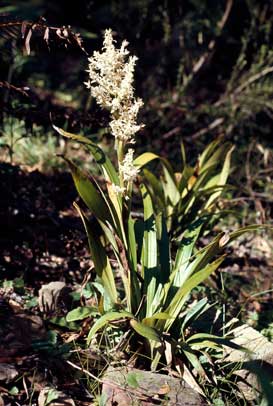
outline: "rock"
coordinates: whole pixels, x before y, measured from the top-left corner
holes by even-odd
[[[234,336],[233,342],[239,345],[244,347],[253,353],[249,354],[239,350],[230,350],[228,357],[228,360],[236,362],[240,362],[247,361],[250,359],[261,360],[266,361],[273,365],[273,343],[269,342],[263,335],[253,328],[245,324],[235,328],[235,329],[231,332]]]
[[[5,381],[7,384],[18,376],[18,372],[14,366],[6,363],[0,363],[0,381]]]
[[[167,405],[170,406],[199,406],[205,404],[197,392],[190,388],[186,382],[181,379],[175,378],[162,374],[125,367],[115,368],[109,367],[103,378],[102,398],[106,401],[105,405],[128,406],[132,405],[137,406]]]
[[[273,374],[273,343],[269,342],[263,335],[253,328],[244,324],[231,331],[235,338],[232,341],[250,351],[249,352],[245,352],[228,347],[226,348],[227,354],[224,361],[238,363],[238,367],[241,363],[242,368],[236,370],[235,373],[246,382],[238,382],[238,386],[247,400],[251,401],[257,398],[257,393],[261,391],[258,376],[267,379],[266,377]],[[244,365],[250,367],[247,369],[243,369]]]
[[[57,308],[59,303],[67,294],[69,289],[67,288],[65,283],[60,281],[55,281],[57,282],[50,282],[49,284],[43,285],[41,289],[39,291],[39,299],[38,299],[40,311],[44,313],[50,313],[55,312]]]

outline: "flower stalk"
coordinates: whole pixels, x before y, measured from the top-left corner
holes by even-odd
[[[135,64],[137,60],[136,56],[129,56],[129,52],[127,48],[128,42],[123,40],[120,48],[116,48],[111,29],[105,31],[102,53],[96,50],[89,59],[89,79],[86,85],[90,90],[92,95],[100,106],[109,110],[111,115],[110,127],[111,132],[115,139],[115,148],[117,152],[117,156],[120,179],[120,183],[119,188],[115,187],[115,191],[124,192],[127,199],[131,196],[132,184],[138,173],[137,169],[133,163],[133,157],[134,151],[132,148],[126,149],[127,145],[135,142],[135,134],[144,126],[137,123],[137,117],[139,110],[143,104],[142,100],[135,98],[133,85]]]

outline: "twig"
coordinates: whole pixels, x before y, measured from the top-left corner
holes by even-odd
[[[236,95],[246,88],[248,86],[256,81],[269,74],[273,72],[273,66],[271,66],[264,68],[262,71],[250,77],[247,81],[242,84],[236,89],[234,90],[233,94]]]
[[[209,60],[213,54],[216,45],[217,39],[221,34],[230,14],[233,4],[233,0],[227,0],[225,10],[223,15],[221,19],[217,24],[220,32],[218,33],[217,37],[209,42],[207,51],[202,55],[194,65],[192,70],[193,74],[193,76],[197,74],[201,69]]]
[[[174,134],[175,135],[181,131],[181,127],[176,127],[166,133],[162,135],[162,138],[166,140],[167,139],[171,138]]]
[[[20,88],[13,85],[12,85],[6,81],[1,81],[0,84],[0,88],[6,88],[10,90],[12,90],[18,92],[27,97],[29,97],[28,93],[24,90],[29,90],[29,88],[28,87],[24,88]]]
[[[246,162],[245,168],[246,168],[247,188],[251,197],[252,197],[255,205],[256,211],[256,212],[261,214],[260,215],[261,223],[265,223],[266,215],[265,217],[265,212],[260,200],[257,197],[253,189],[252,185],[252,181],[250,169],[250,161],[251,153],[255,144],[255,139],[249,146],[247,153]]]
[[[79,367],[79,366],[68,360],[67,359],[66,363],[73,367],[75,369],[79,370],[83,372],[89,376],[93,379],[97,381],[98,383],[103,384],[104,382],[103,380],[94,375],[90,372],[84,368],[83,367]]]
[[[186,137],[186,138],[190,140],[194,140],[205,134],[210,131],[213,130],[221,125],[224,121],[224,117],[221,117],[216,119],[206,127],[199,130],[190,136]]]

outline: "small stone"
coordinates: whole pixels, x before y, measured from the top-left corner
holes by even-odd
[[[7,383],[8,383],[13,380],[18,376],[18,372],[14,366],[6,363],[0,363],[0,381],[4,381]]]
[[[261,389],[259,384],[257,375],[260,374],[267,373],[268,366],[271,370],[271,375],[273,370],[273,343],[269,342],[263,335],[253,328],[245,324],[244,324],[231,331],[235,338],[232,341],[236,344],[242,346],[250,352],[246,352],[226,347],[227,356],[225,357],[224,361],[237,363],[242,365],[242,368],[235,371],[234,373],[243,379],[246,383],[242,382],[238,382],[238,386],[245,398],[249,401],[255,400]],[[251,362],[252,366],[251,371],[243,368],[243,364]],[[253,368],[257,374],[252,372]]]
[[[102,390],[102,396],[106,398],[106,406],[114,405],[119,406],[131,406],[129,405],[140,406],[164,405],[173,406],[200,406],[205,404],[197,392],[190,388],[188,384],[184,380],[153,372],[139,370],[134,368],[123,367],[119,368],[115,368],[109,367],[103,377],[104,384]]]
[[[42,286],[42,287],[39,291],[39,298],[38,300],[40,311],[46,313],[54,312],[57,308],[60,300],[67,290],[65,282],[57,281],[55,282],[51,282],[47,284]]]

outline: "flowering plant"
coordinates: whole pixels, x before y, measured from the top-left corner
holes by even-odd
[[[197,334],[187,337],[186,328],[190,322],[200,316],[207,308],[208,304],[206,299],[197,302],[189,313],[185,308],[190,292],[212,274],[220,265],[224,258],[222,251],[227,244],[245,232],[256,228],[256,226],[246,227],[229,234],[221,233],[213,239],[211,243],[200,250],[196,250],[196,243],[207,220],[195,209],[194,213],[175,246],[170,238],[172,223],[168,223],[168,213],[163,206],[156,205],[156,190],[164,189],[167,203],[175,196],[175,204],[179,204],[192,184],[191,176],[184,176],[184,188],[168,161],[155,154],[147,152],[134,159],[134,150],[130,146],[134,141],[135,134],[141,129],[142,125],[137,123],[137,115],[143,101],[134,97],[133,78],[136,57],[129,55],[125,40],[119,50],[115,46],[111,30],[106,30],[102,52],[95,52],[89,59],[89,79],[86,84],[100,106],[109,110],[111,118],[110,128],[114,138],[118,164],[116,168],[100,147],[85,137],[68,133],[56,127],[54,128],[62,135],[82,143],[93,156],[105,179],[105,187],[99,185],[95,178],[86,174],[71,161],[67,160],[79,195],[92,214],[92,219],[79,206],[74,204],[83,221],[88,237],[95,272],[102,288],[98,303],[99,317],[91,327],[87,339],[88,346],[103,327],[109,328],[113,321],[125,320],[126,329],[130,328],[132,332],[142,337],[145,348],[149,347],[152,361],[152,368],[156,368],[164,351],[166,362],[172,362],[172,348],[183,353],[186,359],[196,368],[202,369],[194,351],[200,349],[204,352],[203,340],[216,348],[219,342],[215,336],[206,334]],[[216,145],[202,156],[203,164],[198,186],[206,184],[208,200],[215,201],[219,196],[219,189],[226,181],[229,170],[231,150],[226,157],[223,168],[218,175],[215,190],[209,170],[217,160]],[[162,185],[154,182],[154,177],[145,175],[148,183],[141,183],[140,188],[143,204],[143,213],[135,217],[131,210],[133,180],[141,176],[141,171],[147,164],[156,159],[162,162],[165,175]],[[188,215],[192,207],[196,207],[196,196],[192,192],[188,197],[188,204],[179,207],[179,216],[184,208]],[[121,279],[123,288],[119,289]]]

